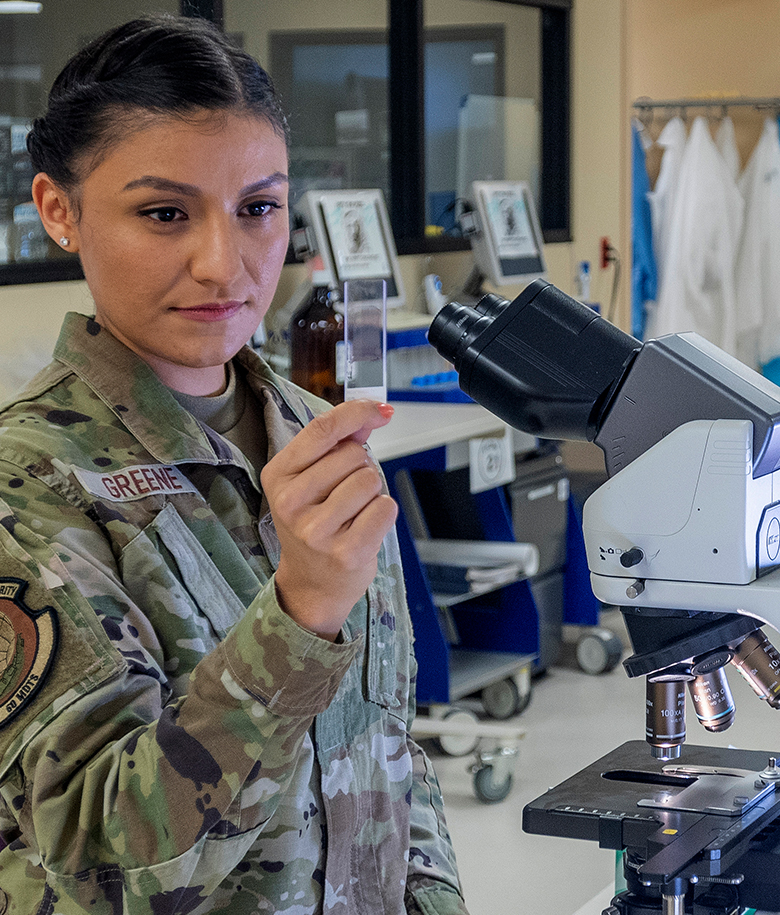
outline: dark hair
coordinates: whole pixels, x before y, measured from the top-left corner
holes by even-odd
[[[287,122],[269,75],[250,55],[233,46],[217,27],[201,19],[158,15],[136,19],[114,28],[90,43],[68,61],[51,88],[46,114],[34,121],[26,142],[35,170],[45,172],[66,191],[74,191],[83,175],[78,172],[88,156],[94,169],[103,154],[127,132],[144,125],[143,114],[166,114],[186,117],[204,109],[215,111],[239,110],[263,119],[287,142]]]

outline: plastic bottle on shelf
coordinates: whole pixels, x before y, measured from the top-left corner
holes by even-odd
[[[578,289],[578,295],[579,301],[586,304],[590,302],[590,295],[591,275],[590,268],[591,266],[589,261],[580,261],[578,269],[577,283]]]

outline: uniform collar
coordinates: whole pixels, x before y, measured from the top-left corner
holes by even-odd
[[[234,463],[232,451],[223,439],[207,433],[191,414],[180,406],[173,395],[146,363],[92,318],[74,313],[67,313],[54,352],[54,358],[67,366],[103,400],[147,451],[163,464],[175,464],[195,461],[209,464]],[[264,403],[269,401],[263,390],[268,391],[281,414],[290,413],[289,418],[282,415],[278,423],[271,421],[268,430],[269,440],[277,449],[292,437],[289,420],[298,428],[312,415],[294,389],[279,379],[257,355],[245,346],[237,359],[246,369],[248,382]]]

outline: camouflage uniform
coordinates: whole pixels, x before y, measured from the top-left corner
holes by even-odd
[[[336,645],[300,629],[279,607],[272,582],[280,547],[254,472],[237,449],[182,409],[150,369],[92,319],[68,315],[51,364],[0,415],[0,834],[8,846],[0,852],[0,912],[16,915],[226,913],[465,913],[435,774],[407,731],[413,713],[414,663],[397,544],[389,535],[380,554],[378,575],[365,597],[353,608]],[[247,348],[236,359],[264,410],[270,454],[278,452],[323,405],[280,379]]]

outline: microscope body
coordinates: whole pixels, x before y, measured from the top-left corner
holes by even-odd
[[[780,708],[780,655],[759,628],[765,623],[780,631],[780,469],[754,478],[752,458],[754,431],[750,420],[729,420],[694,420],[679,426],[602,485],[584,505],[583,528],[592,589],[601,602],[621,607],[635,653],[623,662],[629,676],[646,676],[646,740],[655,759],[677,759],[686,738],[685,718],[686,690],[690,695],[699,721],[708,731],[726,730],[736,714],[725,669],[733,664],[759,697]]]
[[[771,508],[778,472],[754,479],[752,475],[752,424],[745,420],[697,420],[678,427],[598,489],[584,507],[583,524],[589,567],[593,574],[593,589],[601,591],[601,579],[625,579],[748,584],[757,577],[757,549],[766,565],[778,557],[779,540],[773,549],[760,534],[768,517],[774,518]],[[624,587],[619,603],[629,602],[648,607],[653,598],[647,590],[626,596]],[[714,609],[704,604],[695,609]],[[604,590],[614,591],[607,581]]]
[[[451,302],[438,313],[429,330],[429,341],[454,364],[463,390],[511,425],[540,437],[592,441],[602,448],[609,479],[584,505],[583,529],[594,594],[601,600],[652,619],[656,642],[669,648],[662,658],[667,667],[691,659],[690,637],[701,621],[689,627],[676,659],[673,650],[680,615],[695,619],[705,614],[747,616],[780,630],[779,584],[772,572],[780,567],[780,389],[692,332],[640,343],[545,281],[536,280],[512,303],[489,294],[473,308]],[[658,672],[626,663],[629,676]],[[699,654],[713,651],[712,638],[702,635]]]
[[[780,631],[780,576],[770,574],[780,568],[780,471],[753,477],[753,426],[749,420],[696,420],[680,426],[602,485],[584,505],[583,529],[594,594],[607,604],[748,614]]]
[[[780,655],[761,629],[766,624],[780,632],[780,389],[695,334],[678,334],[640,343],[546,282],[537,279],[512,303],[489,294],[473,307],[450,302],[434,317],[428,340],[455,366],[462,390],[511,425],[538,437],[596,442],[604,453],[608,479],[584,504],[583,533],[595,597],[622,610],[634,652],[623,664],[628,676],[647,678],[646,742],[629,742],[526,806],[522,824],[528,832],[599,840],[601,847],[627,850],[624,861],[629,891],[616,895],[608,914],[731,915],[747,906],[767,907],[780,896],[780,769],[773,754],[690,746],[687,766],[663,764],[679,756],[685,737],[685,692],[690,691],[699,722],[712,733],[727,728],[735,714],[724,670],[733,664],[760,698],[780,709]]]

